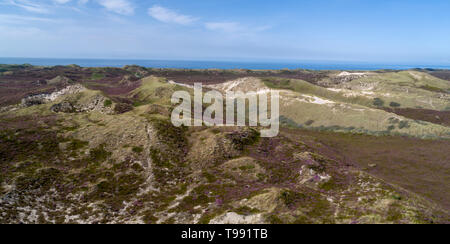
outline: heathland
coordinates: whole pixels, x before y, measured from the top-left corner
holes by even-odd
[[[40,67],[28,65],[0,65],[0,223],[450,223],[450,71],[433,69],[359,71],[265,70],[207,70],[155,69],[132,66],[120,68],[85,68],[74,65],[68,66]],[[261,138],[257,127],[174,127],[169,121],[174,105],[169,102],[173,93],[180,90],[192,92],[191,85],[201,82],[206,88],[221,91],[263,92],[272,89],[280,91],[280,119],[282,127],[279,136],[272,138]]]

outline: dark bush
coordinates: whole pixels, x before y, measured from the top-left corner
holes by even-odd
[[[315,121],[313,120],[307,120],[309,121],[305,122],[305,125],[308,126],[312,125]]]
[[[401,121],[399,124],[399,129],[408,128],[410,128],[410,126],[408,122],[409,121]]]
[[[143,152],[143,148],[141,147],[133,147],[132,150],[133,152],[138,153],[142,153]]]
[[[304,194],[296,192],[290,190],[286,190],[281,193],[280,198],[284,203],[286,206],[290,207],[301,201],[305,199],[306,197]]]
[[[122,114],[133,110],[133,106],[129,104],[123,103],[119,103],[115,105],[114,110],[116,114]]]
[[[390,105],[392,107],[399,107],[402,105],[400,104],[395,102],[391,102]]]
[[[373,104],[374,105],[378,107],[383,107],[385,102],[381,99],[379,98],[375,98]]]

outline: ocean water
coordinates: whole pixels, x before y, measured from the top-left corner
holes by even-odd
[[[243,69],[266,70],[295,69],[328,70],[373,70],[388,69],[399,70],[417,68],[450,69],[450,64],[446,65],[412,64],[393,64],[371,63],[332,62],[268,62],[214,61],[197,61],[175,60],[148,60],[104,59],[62,59],[40,58],[4,58],[0,57],[0,64],[29,64],[39,66],[50,66],[75,64],[84,67],[122,67],[126,65],[137,65],[152,68],[169,68],[192,69]]]

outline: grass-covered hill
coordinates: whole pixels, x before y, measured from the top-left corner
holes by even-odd
[[[151,69],[134,66],[119,68],[84,68],[76,66],[41,67],[0,65],[0,223],[287,223],[450,223],[449,193],[450,176],[449,82],[444,71],[423,70],[358,72],[292,70],[270,71],[230,70],[193,70]],[[219,91],[263,91],[270,88],[280,90],[282,128],[278,137],[261,139],[258,128],[216,127],[174,127],[170,122],[170,96],[177,90],[192,91],[190,85],[197,81]]]

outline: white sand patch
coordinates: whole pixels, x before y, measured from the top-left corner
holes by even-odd
[[[204,85],[204,87],[219,91],[223,93],[232,92],[242,92],[246,95],[254,95],[267,94],[271,92],[272,90],[268,88],[261,82],[257,79],[249,77],[247,78],[243,78],[218,84],[210,85]],[[169,84],[178,85],[192,89],[195,87],[192,85],[185,84],[181,83],[178,83],[172,80],[168,81]]]
[[[264,223],[263,219],[262,214],[258,214],[245,216],[232,212],[223,215],[215,218],[210,221],[210,224],[262,224]]]
[[[239,87],[245,85],[244,83],[248,81],[247,77],[242,79],[238,79],[233,81],[229,81],[224,83],[212,85],[206,86],[212,89],[220,90],[224,92],[234,91]]]
[[[342,72],[337,76],[340,77],[355,76],[365,76],[368,74],[366,73],[352,73],[345,71],[343,72]]]
[[[250,96],[256,96],[264,94],[268,94],[273,90],[267,89],[263,89],[255,92],[248,92],[240,94],[234,94],[234,95],[230,93],[227,97],[227,98],[231,99],[244,98],[248,98]]]
[[[172,80],[169,80],[168,83],[171,84],[180,86],[189,88],[193,89],[195,87],[192,85],[185,84],[181,83],[178,83]]]
[[[408,73],[414,77],[412,78],[418,79],[418,80],[422,79],[422,76],[414,72],[409,71]]]
[[[337,93],[342,92],[346,92],[346,90],[345,89],[331,88],[327,88],[327,90],[335,92],[339,92]]]
[[[350,90],[346,89],[332,88],[327,88],[327,90],[338,93],[341,93],[343,96],[348,97],[355,97],[363,95],[367,96],[371,96],[376,94],[372,91],[374,87],[370,87],[361,91]]]
[[[317,104],[323,105],[330,104],[335,104],[335,102],[317,97],[315,96],[303,95],[302,94],[303,98],[296,98],[296,100],[303,102]]]
[[[24,104],[28,101],[39,100],[45,103],[52,102],[62,96],[67,95],[80,93],[86,90],[86,88],[80,84],[78,84],[74,85],[68,86],[58,91],[54,92],[50,94],[41,94],[27,97],[22,99],[22,104]]]
[[[219,84],[210,85],[204,86],[211,89],[218,90],[224,92],[224,93],[229,92],[235,92],[240,91],[245,93],[252,92],[254,93],[252,94],[262,94],[257,92],[263,91],[262,92],[262,93],[266,93],[268,89],[259,79],[251,77],[245,77],[247,78],[242,78],[235,80]]]
[[[371,91],[362,91],[361,93],[365,95],[374,95],[375,93]]]

